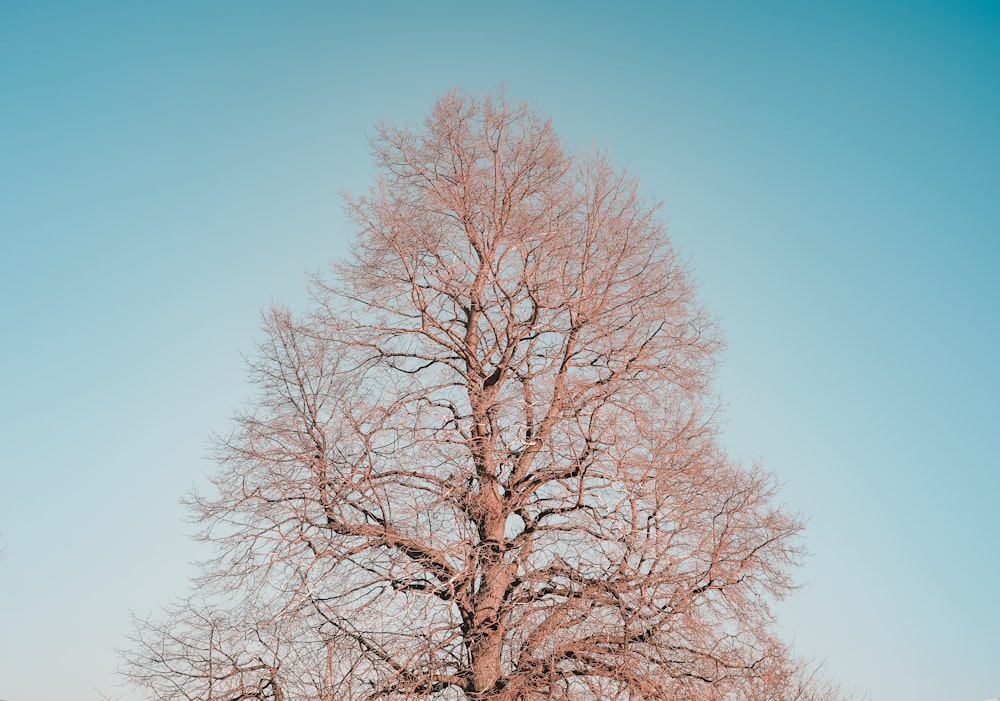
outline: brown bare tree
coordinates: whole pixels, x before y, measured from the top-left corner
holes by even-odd
[[[646,198],[600,154],[568,154],[547,120],[501,96],[479,100],[454,92],[439,99],[422,129],[380,128],[373,149],[381,177],[367,195],[347,202],[360,233],[350,261],[338,267],[333,283],[317,283],[315,309],[301,320],[278,308],[266,315],[266,333],[251,371],[260,394],[221,446],[214,495],[192,503],[217,554],[198,583],[203,598],[178,606],[166,620],[139,622],[134,646],[126,655],[126,675],[161,699],[489,699],[504,700],[802,699],[819,697],[773,632],[769,603],[789,591],[800,523],[773,504],[774,486],[767,474],[735,464],[720,448],[708,390],[718,339]]]

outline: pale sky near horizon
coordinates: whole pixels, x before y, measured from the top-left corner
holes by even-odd
[[[716,387],[725,409],[725,445],[735,456],[763,462],[785,484],[780,499],[806,518],[808,558],[796,577],[804,586],[778,608],[785,636],[849,690],[874,701],[979,701],[1000,694],[1000,362],[1000,6],[994,2],[700,3],[464,3],[64,2],[0,0],[0,398],[0,698],[10,701],[89,701],[144,698],[116,686],[114,648],[127,646],[128,611],[149,612],[183,594],[199,555],[177,500],[210,472],[209,438],[250,395],[240,354],[252,354],[260,310],[273,302],[304,308],[308,276],[347,252],[354,232],[341,211],[341,191],[361,192],[373,177],[366,139],[377,122],[413,123],[452,85],[476,93],[501,85],[548,115],[571,148],[604,147],[663,204],[662,217],[728,341]]]

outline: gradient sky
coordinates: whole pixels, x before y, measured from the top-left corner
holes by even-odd
[[[876,701],[978,701],[1000,694],[1000,273],[1000,6],[994,2],[694,3],[373,2],[355,7],[331,2],[36,2],[0,1],[0,432],[0,698],[10,701],[141,699],[116,685],[114,647],[127,646],[128,611],[148,612],[184,593],[198,556],[178,499],[209,472],[208,439],[250,395],[240,354],[252,352],[261,309],[274,301],[303,308],[308,275],[345,253],[354,234],[341,209],[340,192],[364,190],[373,175],[367,143],[376,122],[414,123],[452,85],[477,93],[501,85],[548,114],[571,147],[603,146],[659,200],[671,235],[729,341],[717,388],[726,412],[725,444],[735,456],[764,462],[786,484],[781,499],[808,519],[803,587],[779,608],[784,633],[852,691]]]

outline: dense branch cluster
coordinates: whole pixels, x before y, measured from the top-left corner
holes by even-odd
[[[252,372],[259,395],[221,444],[213,494],[192,502],[216,553],[192,598],[162,618],[140,622],[126,660],[128,676],[164,701],[465,699],[598,701],[613,700],[814,699],[820,695],[772,633],[768,603],[788,590],[800,523],[773,505],[769,476],[734,464],[717,445],[708,385],[718,341],[646,200],[601,154],[567,154],[548,121],[500,97],[478,100],[453,92],[438,101],[422,130],[381,128],[373,148],[381,177],[368,194],[347,203],[360,232],[351,261],[339,266],[333,282],[318,284],[315,308],[303,318],[272,309]]]

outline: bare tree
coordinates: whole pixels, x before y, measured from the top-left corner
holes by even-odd
[[[217,553],[199,582],[200,599],[179,605],[162,621],[140,621],[125,673],[160,699],[395,699],[598,700],[819,698],[773,632],[769,603],[789,590],[800,523],[773,504],[774,486],[767,474],[735,464],[719,447],[709,386],[718,340],[646,199],[602,154],[568,154],[547,120],[501,96],[476,99],[452,92],[438,101],[422,129],[380,128],[372,150],[382,175],[367,195],[347,202],[360,233],[350,261],[339,266],[333,282],[317,283],[315,309],[301,320],[277,308],[265,317],[265,336],[251,369],[259,394],[221,445],[213,496],[193,499],[194,509]]]

